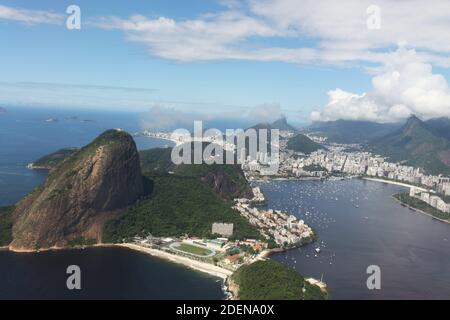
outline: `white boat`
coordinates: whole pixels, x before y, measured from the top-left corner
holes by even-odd
[[[316,250],[315,251],[318,253],[320,253],[320,251],[321,251],[319,247],[314,249]]]

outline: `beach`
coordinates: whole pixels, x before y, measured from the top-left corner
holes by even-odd
[[[423,191],[425,192],[429,190],[427,190],[421,187],[417,187],[417,186],[404,183],[395,181],[382,179],[376,178],[363,177],[362,179],[372,181],[385,183],[390,184],[397,185],[409,188],[415,188],[421,191]]]
[[[222,278],[225,281],[233,272],[229,270],[207,263],[194,260],[181,256],[160,250],[145,247],[131,243],[123,243],[113,245],[126,248],[144,253],[180,264],[199,271],[207,273],[214,276]]]

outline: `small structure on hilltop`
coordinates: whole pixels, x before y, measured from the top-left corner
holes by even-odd
[[[233,234],[233,227],[234,227],[233,223],[221,223],[217,222],[212,224],[212,234],[217,234],[223,236],[232,236]]]

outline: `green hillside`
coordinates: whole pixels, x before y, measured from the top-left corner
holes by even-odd
[[[232,165],[204,164],[175,166],[170,160],[171,148],[158,148],[140,152],[141,167],[147,179],[151,181],[153,193],[125,211],[118,217],[108,222],[104,229],[104,242],[120,242],[124,238],[128,238],[138,234],[146,234],[150,233],[155,236],[180,236],[186,234],[193,236],[206,237],[211,236],[211,225],[215,222],[225,222],[234,223],[234,238],[259,238],[260,234],[252,225],[235,210],[231,209],[232,204],[231,200],[236,197],[251,196],[251,190],[239,166]]]
[[[249,265],[245,265],[241,267],[232,275],[232,279],[239,287],[239,300],[323,300],[327,298],[318,286],[309,284],[301,275],[294,270],[283,265],[278,262],[270,260],[258,261]]]
[[[309,154],[320,149],[326,149],[325,147],[320,144],[317,143],[312,140],[305,135],[301,134],[299,134],[289,139],[289,140],[287,144],[287,148],[296,152],[301,152],[305,154]]]
[[[450,168],[448,164],[450,164],[450,142],[444,138],[438,136],[422,121],[413,115],[401,129],[394,132],[375,141],[368,145],[368,151],[388,157],[391,162],[402,162],[406,165],[423,168],[428,174],[450,174]]]
[[[227,222],[234,223],[234,238],[260,238],[259,231],[236,211],[232,209],[232,200],[236,197],[249,197],[253,194],[239,166],[231,165],[183,165],[175,166],[171,160],[171,148],[157,148],[139,152],[141,169],[144,174],[145,190],[147,195],[133,205],[123,210],[105,224],[102,241],[107,242],[119,242],[123,239],[137,235],[150,233],[156,236],[180,236],[186,234],[204,237],[211,236],[211,226],[213,222]],[[80,152],[71,153],[67,152],[58,157],[59,162],[66,159],[62,165],[65,167],[80,162]],[[121,132],[107,131],[92,142],[95,146],[101,143],[110,143],[116,135],[121,135]],[[80,150],[90,152],[95,149],[86,147]],[[48,161],[46,164],[53,166],[57,163]],[[43,159],[52,159],[51,154]],[[6,218],[0,221],[0,230],[2,221],[7,221]]]
[[[46,155],[33,162],[34,167],[40,167],[44,168],[51,169],[55,167],[65,159],[75,153],[79,149],[75,148],[64,148],[48,155]]]
[[[180,236],[186,234],[193,236],[206,237],[211,236],[211,225],[215,222],[223,222],[234,223],[234,238],[260,238],[259,232],[252,226],[236,211],[231,208],[232,203],[223,199],[220,195],[215,192],[196,174],[184,168],[181,173],[167,174],[147,174],[148,178],[152,180],[154,185],[152,194],[126,210],[118,217],[108,222],[104,229],[104,242],[120,242],[125,238],[129,238],[139,234],[144,235],[150,233],[155,236]],[[204,165],[195,165],[195,167]]]

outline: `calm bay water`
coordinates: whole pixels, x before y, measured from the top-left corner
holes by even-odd
[[[277,181],[259,184],[267,197],[269,207],[290,212],[302,219],[316,230],[319,236],[317,242],[305,247],[274,255],[273,258],[295,269],[303,275],[321,278],[329,285],[330,299],[450,299],[450,224],[443,223],[403,207],[393,200],[391,194],[407,190],[402,187],[363,180],[355,179],[342,181]],[[367,277],[366,268],[370,265],[378,265],[381,269],[381,290],[368,290],[366,284]],[[321,250],[319,254],[314,251],[318,246]]]

